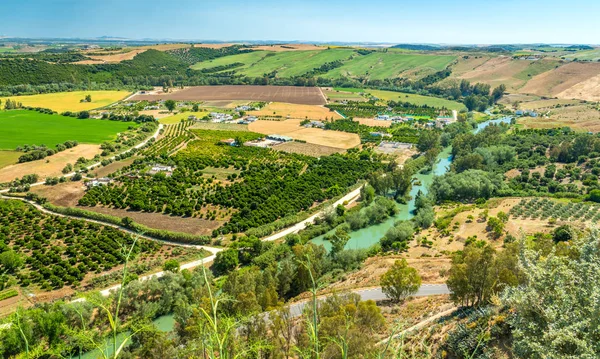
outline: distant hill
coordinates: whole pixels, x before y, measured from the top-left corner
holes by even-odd
[[[441,48],[438,46],[427,45],[419,44],[399,44],[391,47],[391,48],[395,48],[411,50],[420,51],[433,51],[438,50]]]

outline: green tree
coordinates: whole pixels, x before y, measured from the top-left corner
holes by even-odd
[[[346,229],[339,225],[334,234],[326,238],[331,241],[332,246],[331,253],[332,257],[335,257],[335,255],[343,250],[350,237]]]
[[[405,259],[395,261],[392,267],[381,277],[381,281],[382,291],[391,299],[396,302],[402,301],[407,297],[417,292],[421,285],[421,278],[416,269],[409,267]]]
[[[238,266],[239,262],[238,254],[237,250],[233,249],[228,249],[217,253],[214,261],[212,267],[213,271],[218,275],[227,274]]]
[[[199,110],[199,105],[196,103],[195,103],[192,108],[193,113],[194,112],[198,112]]]
[[[556,242],[564,242],[572,240],[575,236],[575,232],[573,228],[571,226],[567,225],[562,225],[558,227],[552,232],[552,237],[555,243]]]
[[[173,259],[168,259],[170,260],[166,260],[163,265],[163,271],[167,271],[175,273],[179,271],[180,269],[180,264],[177,260]]]
[[[176,105],[176,102],[173,100],[166,100],[164,103],[165,107],[171,112],[175,109]]]
[[[89,94],[85,96],[85,102],[91,103],[92,102],[92,98],[90,94]]]
[[[496,217],[490,217],[487,222],[487,225],[489,230],[492,234],[494,238],[498,238],[503,234],[505,225],[503,221],[500,219]]]
[[[12,250],[10,250],[0,253],[0,265],[3,270],[8,273],[15,273],[19,268],[23,266],[24,262],[22,257],[19,254]]]
[[[439,147],[440,143],[440,132],[433,130],[429,131],[421,131],[417,145],[417,149],[421,152],[425,152],[432,149]]]

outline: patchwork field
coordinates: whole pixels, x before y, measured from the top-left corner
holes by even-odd
[[[12,110],[8,111],[0,111],[0,145],[0,149],[14,150],[18,146],[35,144],[39,145],[44,144],[50,148],[54,148],[56,144],[71,140],[75,140],[81,143],[98,144],[116,138],[116,134],[126,130],[133,124],[124,122],[92,119],[80,119],[57,115],[51,115],[25,110]]]
[[[352,148],[360,144],[360,139],[357,134],[335,131],[330,131],[314,128],[305,128],[300,125],[301,119],[292,119],[283,121],[263,121],[259,120],[248,125],[249,130],[253,132],[265,134],[277,134],[291,137],[295,139],[305,141],[309,143],[337,148],[344,149]]]
[[[149,95],[137,95],[132,98],[139,101],[145,100],[152,101],[171,99],[181,101],[199,101],[222,100],[239,100],[275,102],[281,102],[312,105],[324,105],[326,101],[320,89],[315,87],[275,86],[255,86],[251,85],[243,86],[228,85],[224,86],[198,86],[187,88],[171,94]]]
[[[91,50],[87,52],[84,52],[84,55],[92,59],[92,61],[88,60],[81,61],[76,63],[84,65],[87,64],[110,63],[116,63],[127,60],[131,60],[137,55],[150,49],[161,51],[167,51],[191,46],[188,44],[161,44],[157,45],[151,45],[131,48],[120,51],[110,52],[106,54],[101,54],[95,55],[101,51],[96,50]]]
[[[406,73],[412,77],[422,77],[426,75],[443,69],[456,59],[456,56],[446,55],[432,55],[410,54],[398,53],[393,52],[377,52],[366,55],[358,55],[352,60],[347,62],[342,66],[332,70],[323,76],[329,78],[352,77],[365,77],[371,79],[379,79],[396,78]]]
[[[332,118],[337,119],[343,118],[338,114],[331,111],[327,108],[320,106],[308,105],[292,104],[277,102],[273,102],[262,108],[261,110],[248,112],[252,115],[264,117],[275,116],[281,116],[284,118],[302,119],[323,120]]]
[[[99,145],[81,144],[77,146],[57,153],[44,159],[28,162],[9,165],[0,169],[0,183],[8,182],[28,174],[36,174],[42,178],[60,176],[62,175],[62,170],[68,163],[75,164],[78,158],[82,157],[89,159],[102,152]]]
[[[351,49],[332,49],[330,50],[294,51],[270,52],[272,51],[258,51],[247,54],[240,54],[203,62],[193,65],[192,69],[199,69],[208,68],[236,63],[241,63],[245,65],[232,69],[238,73],[246,76],[255,77],[260,77],[266,73],[270,73],[276,71],[278,77],[290,77],[302,75],[326,63],[341,60],[346,60],[356,53]]]
[[[73,92],[64,92],[24,96],[18,96],[10,97],[10,99],[21,103],[25,106],[47,108],[57,112],[72,111],[74,112],[79,111],[90,110],[103,107],[109,105],[125,98],[131,93],[128,91],[75,91]],[[81,102],[87,95],[91,95],[93,101],[89,102]],[[0,99],[4,103],[7,98]]]

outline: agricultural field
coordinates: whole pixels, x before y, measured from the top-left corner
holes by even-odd
[[[321,120],[332,119],[330,118],[338,119],[342,117],[336,113],[331,111],[327,108],[321,106],[292,104],[277,102],[272,102],[257,111],[248,111],[249,114],[259,117],[290,119],[300,119]]]
[[[569,60],[590,61],[595,62],[599,60],[600,60],[600,48],[596,48],[592,50],[589,50],[579,51],[573,54],[566,55],[565,58],[569,59]]]
[[[259,77],[269,73],[276,72],[278,77],[292,77],[305,74],[327,63],[347,60],[356,53],[351,49],[331,49],[329,50],[303,51],[288,51],[280,52],[258,51],[245,54],[241,54],[229,56],[213,60],[206,61],[193,65],[192,68],[197,70],[208,69],[220,66],[230,66],[238,63],[244,65],[225,70],[223,71],[234,71],[238,74],[253,77]]]
[[[597,86],[600,73],[600,63],[578,63],[572,62],[541,74],[531,79],[526,85],[519,89],[519,92],[543,96],[549,96],[563,98],[576,98],[586,100],[594,101],[600,97],[600,88]],[[579,93],[578,89],[584,88],[589,88],[585,93]]]
[[[204,101],[227,100],[239,100],[269,102],[282,102],[298,104],[317,105],[324,105],[326,101],[320,89],[316,87],[273,86],[260,86],[248,85],[242,86],[229,85],[225,86],[197,86],[184,89],[171,94],[151,95],[136,95],[131,100],[141,101],[145,100],[154,101],[172,99],[178,101]]]
[[[524,198],[519,201],[516,205],[512,207],[509,213],[514,219],[520,219],[525,220],[527,219],[554,222],[560,221],[566,223],[580,222],[581,223],[587,222],[596,223],[600,220],[600,205],[593,203],[585,203],[561,202],[546,198],[532,198],[528,199]]]
[[[200,222],[220,224],[218,231],[225,234],[242,232],[254,227],[270,223],[278,218],[306,210],[316,203],[344,193],[343,189],[352,186],[378,166],[377,162],[359,160],[358,154],[320,157],[320,159],[263,148],[230,146],[220,143],[224,139],[234,138],[243,143],[263,136],[252,132],[191,130],[199,139],[189,142],[185,148],[172,157],[172,161],[178,165],[171,176],[150,175],[146,174],[149,165],[165,159],[152,157],[134,163],[120,171],[129,175],[116,175],[116,183],[88,190],[78,204],[95,209],[102,208],[121,211],[124,215],[129,212],[164,214],[189,220],[191,224]],[[217,169],[236,170],[218,179]],[[171,217],[162,215],[165,220]]]
[[[188,44],[161,44],[157,45],[152,45],[129,48],[125,48],[122,50],[114,51],[91,50],[82,52],[83,54],[93,60],[85,60],[77,62],[77,64],[85,65],[94,64],[117,63],[127,60],[132,60],[137,55],[151,49],[161,51],[165,51],[188,47]]]
[[[49,148],[54,148],[57,144],[72,140],[88,144],[97,144],[115,139],[118,133],[126,131],[130,127],[138,127],[136,123],[91,119],[80,119],[58,115],[52,115],[26,110],[11,110],[7,111],[0,111],[0,146],[0,150],[13,150],[19,146],[35,144],[39,145],[44,144]]]
[[[167,116],[159,119],[159,122],[163,124],[177,124],[181,122],[183,120],[187,121],[189,116],[196,116],[196,118],[200,119],[208,115],[210,113],[206,111],[193,112],[191,111],[185,111],[187,112],[183,112],[176,114]]]
[[[22,154],[21,152],[11,151],[5,150],[1,150],[0,153],[0,169],[9,165],[17,163],[18,159]]]
[[[359,93],[348,91],[342,88],[322,88],[323,93],[328,100],[328,102],[354,101],[367,101],[367,98],[363,97]]]
[[[90,110],[104,107],[123,99],[132,93],[128,91],[74,91],[72,92],[62,92],[36,95],[18,96],[11,97],[8,99],[22,103],[22,106],[47,108],[60,113],[67,111],[76,112]],[[92,102],[81,102],[87,95],[91,95]],[[4,103],[7,98],[0,99]]]
[[[272,148],[277,149],[275,150],[291,153],[296,153],[316,157],[328,156],[337,153],[342,153],[345,151],[339,148],[314,144],[310,143],[305,143],[299,142],[293,141],[295,142],[288,142],[277,145]]]
[[[0,169],[0,183],[10,182],[16,178],[21,178],[25,175],[32,174],[37,174],[42,179],[49,177],[55,177],[64,175],[62,171],[68,163],[75,164],[78,159],[82,157],[86,159],[90,159],[102,153],[99,145],[81,144],[74,147],[39,160],[21,163],[17,163],[17,159],[8,165]],[[24,154],[21,152],[17,152],[19,156]],[[5,152],[0,150],[0,153]]]
[[[122,246],[131,246],[134,239],[129,234],[113,228],[89,222],[46,214],[25,203],[15,200],[0,200],[0,225],[2,229],[4,250],[15,258],[11,267],[7,267],[9,276],[15,278],[19,286],[28,288],[35,291],[46,291],[59,290],[66,286],[79,289],[92,285],[95,277],[99,277],[121,267],[125,259]],[[141,274],[161,265],[161,259],[178,257],[183,254],[196,253],[202,257],[204,252],[187,249],[177,249],[140,238],[133,252],[132,268],[134,273]]]
[[[141,153],[145,156],[156,156],[154,157],[162,156],[167,157],[184,147],[187,142],[195,138],[194,134],[187,130],[193,123],[193,121],[185,121],[167,125],[163,128],[163,132],[156,142],[150,147],[146,149]]]
[[[358,135],[339,131],[328,131],[316,128],[305,128],[300,125],[302,120],[298,119],[291,119],[283,121],[269,121],[259,120],[247,125],[250,131],[267,135],[271,134],[275,134],[292,137],[292,138],[314,144],[332,147],[342,149],[347,149],[355,147],[360,144],[360,139]]]
[[[464,104],[458,102],[435,97],[390,91],[367,89],[351,89],[354,90],[359,90],[385,101],[407,102],[419,106],[425,105],[438,108],[445,108],[451,110],[458,110],[456,111],[466,110]],[[347,89],[340,89],[341,90],[349,90]]]
[[[450,55],[427,55],[398,53],[393,52],[376,52],[366,55],[357,56],[350,61],[345,62],[342,66],[334,69],[326,73],[324,77],[329,78],[352,77],[352,78],[361,77],[367,78],[373,80],[391,79],[401,77],[412,77],[419,78],[444,69],[456,59],[456,56]]]

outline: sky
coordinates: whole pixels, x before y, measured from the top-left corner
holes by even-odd
[[[285,41],[415,43],[474,44],[539,43],[567,43],[600,44],[600,26],[597,21],[600,10],[600,0],[409,0],[278,0],[248,0],[242,1],[216,0],[0,0],[0,35],[15,37],[40,37],[85,38],[107,36],[135,39],[226,40],[268,40]]]

